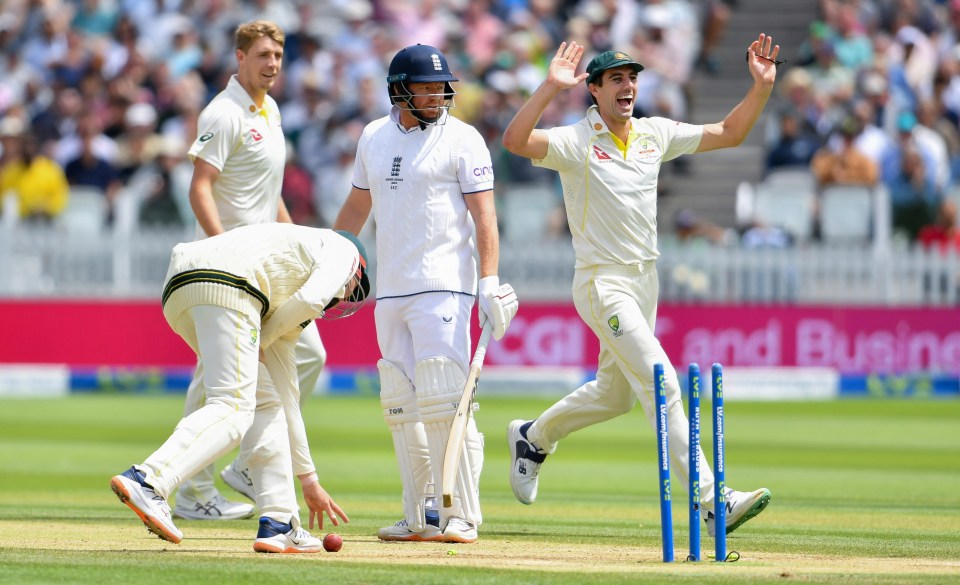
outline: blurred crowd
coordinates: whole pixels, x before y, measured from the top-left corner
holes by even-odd
[[[328,227],[349,190],[356,143],[365,124],[389,112],[385,68],[399,48],[419,42],[443,49],[460,80],[453,114],[475,125],[490,144],[501,186],[548,179],[550,175],[507,153],[499,145],[500,134],[526,96],[538,86],[560,41],[575,40],[590,48],[584,62],[596,52],[615,48],[641,55],[648,69],[642,73],[638,114],[686,119],[687,87],[693,69],[716,70],[710,51],[719,37],[733,0],[6,0],[0,3],[0,190],[4,198],[4,214],[15,214],[20,222],[56,223],[65,210],[99,194],[105,224],[125,218],[136,226],[192,223],[188,194],[191,166],[184,153],[195,138],[197,115],[236,70],[233,31],[240,22],[266,18],[279,24],[287,34],[283,74],[271,93],[280,105],[284,130],[290,144],[282,194],[295,222]],[[565,93],[544,116],[546,125],[568,123],[582,116],[589,99],[585,90]]]
[[[389,112],[385,79],[387,64],[399,48],[419,42],[443,49],[459,79],[453,114],[478,127],[493,152],[500,199],[517,185],[548,184],[556,194],[547,234],[565,238],[565,224],[553,175],[501,149],[499,136],[517,109],[542,80],[558,43],[573,39],[589,48],[585,61],[604,49],[624,49],[644,63],[635,114],[689,120],[691,75],[718,73],[713,53],[737,0],[6,0],[0,3],[0,184],[4,222],[58,223],[68,208],[86,207],[103,216],[103,225],[122,220],[133,227],[192,224],[188,193],[192,167],[185,154],[195,137],[197,115],[236,70],[233,31],[240,22],[268,18],[287,32],[283,74],[271,94],[279,103],[289,148],[282,195],[296,223],[329,227],[349,190],[356,144],[364,124]],[[909,240],[960,248],[955,205],[960,188],[960,0],[819,0],[820,19],[812,23],[802,48],[786,47],[780,56],[790,58],[778,81],[778,98],[771,101],[765,135],[767,168],[808,168],[821,188],[834,182],[886,187],[892,202],[894,227]],[[542,118],[546,127],[579,120],[589,102],[585,88],[561,94]],[[677,230],[729,243],[731,232],[699,221],[686,210],[678,219]],[[757,224],[747,240],[762,245],[790,245],[782,233]]]
[[[819,189],[835,184],[858,185],[884,189],[889,193],[893,231],[901,239],[934,247],[960,249],[960,232],[957,228],[957,204],[960,193],[960,0],[819,0],[821,18],[809,25],[809,35],[791,66],[778,81],[781,100],[765,136],[768,152],[765,166],[768,174],[784,168],[808,168]]]

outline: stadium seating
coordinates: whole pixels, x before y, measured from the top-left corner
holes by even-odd
[[[820,195],[821,205],[819,218],[822,239],[826,242],[852,244],[865,244],[870,241],[873,228],[873,193],[869,187],[849,185],[832,185],[823,189]]]
[[[102,190],[93,187],[81,186],[73,186],[70,190],[69,197],[66,209],[56,218],[55,223],[71,232],[98,234],[103,230],[107,219],[108,203],[105,195]]]
[[[761,224],[781,228],[791,234],[797,243],[807,242],[812,237],[816,208],[816,195],[811,173],[797,173],[784,171],[783,173],[772,174],[757,186],[754,194],[753,219]]]

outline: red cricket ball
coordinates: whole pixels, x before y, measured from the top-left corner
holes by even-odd
[[[343,541],[342,537],[335,533],[328,533],[323,539],[323,547],[328,552],[337,552],[342,549]]]

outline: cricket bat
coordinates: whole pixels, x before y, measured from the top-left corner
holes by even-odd
[[[452,423],[443,461],[442,476],[443,493],[442,494],[443,506],[447,508],[452,507],[453,489],[458,471],[468,422],[472,411],[480,373],[489,341],[491,336],[492,325],[488,322],[482,330],[470,367],[469,373]]]

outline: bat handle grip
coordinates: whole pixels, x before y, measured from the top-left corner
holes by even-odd
[[[482,330],[474,356],[471,362],[471,367],[476,367],[481,365],[484,361],[486,350],[492,334],[492,326],[488,323],[486,323]]]

